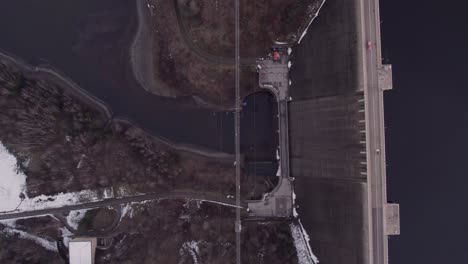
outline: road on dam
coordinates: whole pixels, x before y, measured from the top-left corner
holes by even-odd
[[[369,220],[371,224],[370,241],[371,263],[376,264],[388,264],[388,240],[385,230],[386,226],[385,219],[385,206],[387,202],[386,187],[385,135],[384,126],[383,91],[379,85],[378,74],[379,70],[382,66],[381,59],[381,46],[379,4],[378,0],[363,0],[364,13],[363,14],[364,30],[363,34],[367,44],[367,50],[365,54],[365,88],[366,114],[367,146],[367,166],[368,180],[370,184],[369,197]]]

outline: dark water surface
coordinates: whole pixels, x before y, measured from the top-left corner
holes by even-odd
[[[188,106],[186,100],[164,99],[148,93],[136,85],[133,79],[122,76],[131,71],[127,63],[118,70],[109,73],[105,67],[98,65],[106,65],[105,60],[109,60],[110,67],[114,65],[113,59],[123,57],[123,61],[128,60],[129,44],[136,29],[135,1],[120,0],[0,0],[0,48],[8,53],[20,58],[33,65],[45,64],[57,69],[93,95],[109,105],[116,117],[128,118],[150,132],[175,142],[192,144],[233,153],[234,139],[233,115],[229,112],[215,113],[209,110]],[[99,53],[105,53],[110,50],[108,57],[98,58]],[[128,28],[126,32],[119,32],[120,28]],[[104,23],[92,25],[102,19]],[[104,33],[94,32],[102,29]],[[123,39],[120,35],[129,35]],[[86,49],[95,50],[89,53]]]
[[[393,65],[394,89],[385,95],[385,107],[388,174],[387,172],[389,200],[400,203],[401,227],[401,235],[390,239],[389,245],[390,263],[420,263],[429,264],[444,263],[457,264],[468,263],[467,239],[468,235],[468,176],[467,150],[468,146],[468,54],[468,17],[466,13],[468,6],[467,1],[452,1],[448,4],[435,0],[423,1],[397,1],[381,1],[383,50],[384,61]]]
[[[243,100],[241,120],[241,150],[247,162],[276,162],[276,150],[279,143],[278,124],[277,111],[278,105],[274,96],[269,92],[258,92],[248,96]]]

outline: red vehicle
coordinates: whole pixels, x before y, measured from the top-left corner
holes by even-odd
[[[274,61],[278,61],[279,60],[281,56],[279,52],[278,51],[274,51],[273,54],[273,59]]]
[[[368,41],[367,44],[367,49],[371,49],[373,45],[371,41]]]

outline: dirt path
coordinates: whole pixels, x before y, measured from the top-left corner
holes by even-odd
[[[79,210],[92,209],[136,202],[141,202],[151,200],[187,199],[201,201],[218,204],[222,206],[235,207],[237,208],[236,201],[219,195],[189,191],[174,191],[170,192],[156,194],[155,193],[119,198],[112,198],[100,201],[80,204],[65,206],[58,208],[52,208],[14,213],[2,214],[0,216],[0,220],[4,220],[22,218],[26,218],[39,216],[53,214],[66,213],[70,211]],[[245,208],[242,203],[242,208]]]

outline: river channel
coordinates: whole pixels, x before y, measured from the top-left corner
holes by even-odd
[[[151,95],[127,79],[121,82],[122,76],[108,77],[118,71],[107,73],[103,66],[95,66],[103,63],[92,57],[94,49],[108,51],[111,56],[125,57],[131,40],[130,35],[115,41],[115,35],[127,33],[111,29],[121,27],[134,33],[137,21],[134,1],[118,0],[13,0],[0,0],[0,49],[21,59],[32,65],[47,65],[57,69],[91,94],[108,104],[116,117],[129,119],[151,133],[174,142],[190,144],[227,152],[233,152],[234,141],[233,112],[214,112],[202,108],[191,106],[187,99],[169,99]],[[106,27],[98,36],[86,28],[93,27],[93,22],[98,27]],[[81,38],[87,38],[84,42]]]
[[[55,69],[109,106],[115,117],[128,119],[153,134],[177,143],[192,145],[230,153],[234,152],[234,121],[232,111],[220,112],[198,107],[193,102],[191,98],[181,98],[175,99],[159,97],[147,92],[136,83],[129,65],[129,47],[137,29],[138,22],[135,1],[121,0],[0,0],[0,51],[10,54],[34,66],[43,65]],[[274,158],[277,141],[275,132],[277,128],[273,102],[270,95],[261,93],[245,99],[242,123],[242,149],[248,152],[255,146],[259,157],[254,160],[269,160]],[[255,109],[267,109],[260,111],[251,111],[255,101]]]

